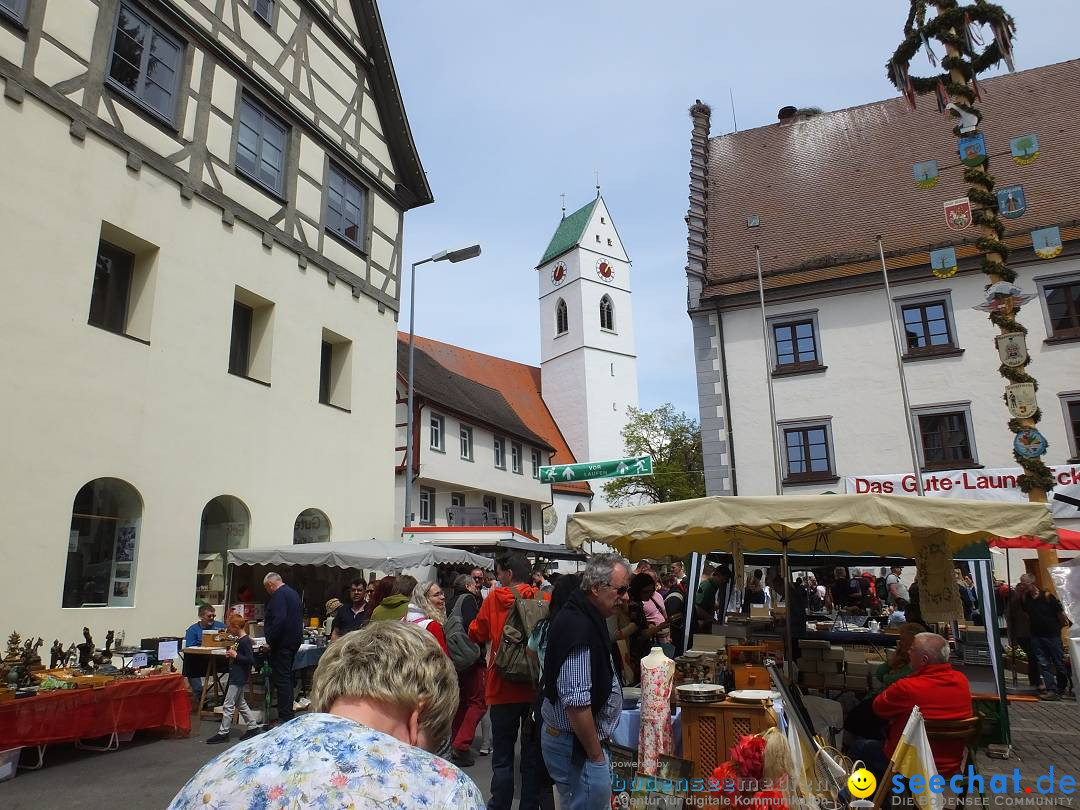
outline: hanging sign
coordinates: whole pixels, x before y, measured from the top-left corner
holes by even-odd
[[[1002,364],[1009,368],[1020,368],[1028,361],[1028,353],[1025,334],[1021,332],[1001,334],[994,339]]]
[[[1014,418],[1027,419],[1033,416],[1038,409],[1035,387],[1034,383],[1018,383],[1005,386],[1005,398],[1009,412]]]
[[[937,278],[944,279],[949,278],[956,274],[958,268],[955,248],[950,247],[930,251],[930,260],[932,272]]]
[[[1015,162],[1019,165],[1027,165],[1032,163],[1039,157],[1039,143],[1038,138],[1034,133],[1010,139],[1010,152]]]
[[[946,223],[951,230],[963,230],[970,226],[973,220],[971,203],[968,198],[964,197],[944,202],[944,208]]]
[[[1059,255],[1063,250],[1060,227],[1055,226],[1032,231],[1031,235],[1034,251],[1040,258],[1050,259]]]
[[[929,160],[913,164],[913,177],[916,185],[921,188],[933,188],[939,181],[939,168],[938,161],[934,160]]]
[[[961,162],[968,166],[972,167],[980,165],[986,161],[987,157],[987,153],[984,135],[981,132],[974,135],[960,138],[958,142],[958,151]]]
[[[1023,187],[1019,184],[1000,188],[996,191],[999,216],[1010,219],[1014,219],[1023,215],[1026,210],[1026,202]]]
[[[1046,438],[1035,428],[1027,428],[1016,434],[1014,441],[1014,450],[1019,457],[1031,459],[1040,457],[1046,453],[1048,446]]]

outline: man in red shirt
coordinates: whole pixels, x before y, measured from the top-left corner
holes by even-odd
[[[532,716],[533,704],[537,695],[536,685],[505,681],[492,665],[514,600],[511,587],[523,598],[551,598],[530,585],[531,568],[526,557],[518,552],[512,552],[497,560],[495,566],[499,586],[492,589],[469,628],[469,638],[481,645],[490,643],[486,673],[485,696],[490,712],[492,731],[492,770],[491,795],[487,810],[510,810],[513,803],[515,746],[521,728],[521,796],[518,810],[538,810],[540,793],[538,763],[542,763],[542,755]]]
[[[950,649],[947,640],[936,633],[921,633],[916,635],[909,651],[911,674],[893,683],[880,693],[873,701],[873,711],[890,724],[884,748],[885,756],[892,757],[913,707],[917,705],[926,720],[964,720],[973,715],[970,685],[966,677],[954,669],[948,661]],[[931,741],[931,747],[939,774],[947,779],[959,772],[965,748],[965,740]]]

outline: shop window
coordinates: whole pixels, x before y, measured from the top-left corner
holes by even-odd
[[[159,117],[171,124],[176,113],[177,91],[184,49],[179,41],[145,15],[136,12],[126,4],[120,4],[109,61],[107,78],[109,84]]]
[[[75,496],[70,527],[62,608],[133,606],[142,508],[142,498],[136,489],[126,482],[115,478],[98,478],[84,485]]]
[[[331,524],[326,514],[317,508],[309,508],[299,513],[294,523],[293,545],[313,543],[326,542],[331,541]]]
[[[556,306],[556,336],[562,335],[568,333],[568,313],[567,306],[564,300],[559,299]]]
[[[227,550],[248,548],[250,519],[249,510],[241,500],[231,495],[220,495],[208,501],[202,512],[200,527],[199,556],[195,598],[195,603],[223,604],[224,598],[226,559]]]

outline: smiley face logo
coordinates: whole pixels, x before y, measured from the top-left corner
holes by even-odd
[[[855,797],[860,799],[864,799],[870,796],[875,792],[876,786],[876,778],[870,771],[864,768],[860,768],[852,773],[849,777],[848,782],[848,787],[851,794]]]

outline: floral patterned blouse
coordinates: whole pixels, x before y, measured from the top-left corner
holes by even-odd
[[[269,732],[232,747],[202,767],[169,804],[169,810],[190,810],[194,808],[241,810],[278,810],[282,808],[321,808],[325,810],[380,808],[411,810],[417,808],[464,810],[482,810],[485,805],[480,791],[467,775],[445,760],[348,719],[330,714],[309,712]]]

